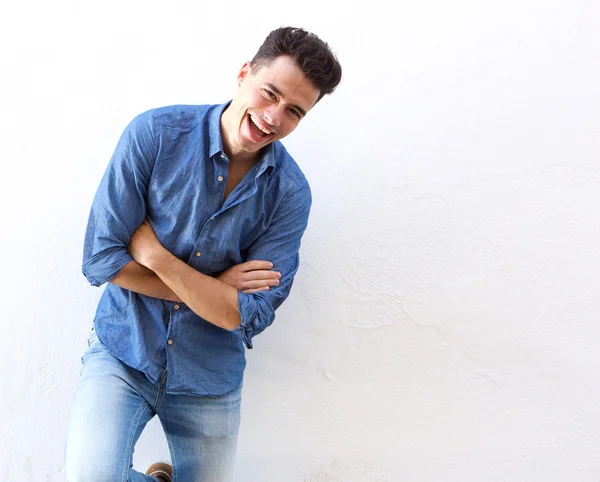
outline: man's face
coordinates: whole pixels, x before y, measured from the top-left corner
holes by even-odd
[[[256,152],[266,145],[291,133],[316,102],[320,92],[289,57],[281,56],[259,68],[252,69],[250,62],[246,62],[238,74],[238,91],[230,106],[233,122],[227,126],[227,136],[235,152]]]

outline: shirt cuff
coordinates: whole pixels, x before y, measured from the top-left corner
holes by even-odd
[[[124,266],[134,260],[125,248],[117,248],[105,251],[93,257],[83,267],[83,273],[91,285],[98,287],[112,279]]]
[[[256,315],[256,302],[251,295],[246,294],[242,292],[238,292],[238,308],[240,315],[240,325],[231,331],[241,337],[243,342],[248,349],[253,349],[252,340],[253,332],[252,321]]]

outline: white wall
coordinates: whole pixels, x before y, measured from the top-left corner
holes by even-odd
[[[450,482],[598,482],[600,475],[600,300],[600,158],[600,5],[598,0],[409,1],[331,2],[168,2],[130,1],[78,2],[16,2],[0,7],[1,249],[1,314],[0,480],[64,481],[63,446],[69,405],[79,372],[79,361],[101,290],[89,287],[79,272],[83,235],[91,199],[122,129],[134,115],[149,108],[175,103],[220,103],[234,94],[236,71],[272,29],[289,23],[315,31],[336,49],[346,74],[338,92],[318,105],[286,143],[305,171],[313,187],[314,207],[303,247],[303,264],[290,300],[280,309],[275,325],[257,339],[249,356],[239,448],[239,481]],[[152,424],[140,441],[134,460],[138,469],[169,455],[157,422]]]

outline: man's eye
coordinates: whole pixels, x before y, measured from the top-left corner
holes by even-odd
[[[264,89],[264,91],[271,99],[275,99],[276,97],[274,93],[266,89]]]
[[[301,117],[300,113],[296,110],[294,109],[290,109],[290,112],[295,116],[298,118],[302,118]]]

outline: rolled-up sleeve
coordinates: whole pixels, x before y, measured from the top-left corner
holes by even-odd
[[[258,334],[271,325],[275,317],[275,310],[283,303],[290,293],[294,278],[299,266],[299,252],[302,236],[307,226],[311,205],[311,195],[309,186],[305,181],[300,187],[288,193],[280,203],[269,229],[253,244],[248,253],[246,261],[255,260],[267,260],[273,263],[273,269],[281,273],[280,284],[267,291],[258,292],[253,294],[238,293],[238,307],[242,323],[233,331],[241,336],[247,348],[252,348],[252,337]]]
[[[148,111],[136,117],[123,132],[94,198],[85,234],[82,271],[89,282],[95,286],[100,286],[114,277],[120,269],[132,260],[127,248],[132,234],[140,226],[146,215],[146,201],[148,186],[157,151],[154,132],[152,111]]]

